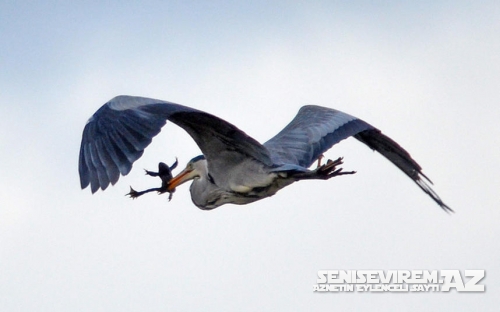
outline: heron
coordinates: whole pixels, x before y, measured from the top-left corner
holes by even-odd
[[[131,188],[130,197],[136,197],[148,191],[167,192],[171,193],[181,184],[191,181],[190,192],[193,203],[202,210],[210,210],[225,204],[248,204],[273,195],[281,189],[295,182],[305,180],[327,180],[337,176],[354,174],[354,171],[345,171],[340,166],[344,163],[342,158],[321,163],[324,153],[341,140],[353,137],[384,156],[417,184],[419,188],[446,212],[453,212],[431,187],[432,181],[422,173],[422,169],[404,148],[373,126],[358,118],[335,109],[312,105],[303,106],[289,124],[263,145],[232,124],[216,116],[197,109],[166,101],[142,97],[121,95],[113,98],[96,111],[84,126],[79,156],[79,172],[81,188],[85,189],[89,184],[92,193],[116,183],[121,175],[125,176],[131,171],[133,163],[142,156],[144,151],[168,120],[185,130],[200,148],[202,154],[191,159],[182,171],[174,177],[170,172],[175,166],[161,165],[158,173],[150,174],[162,177],[162,187],[141,192],[137,192]],[[316,168],[311,168],[316,163]]]

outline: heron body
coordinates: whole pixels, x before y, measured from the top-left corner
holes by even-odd
[[[209,174],[207,160],[203,158],[195,162],[190,162],[187,167],[193,166],[194,177],[188,176],[182,178],[182,172],[176,186],[186,181],[193,179],[190,189],[192,199],[194,204],[201,209],[212,209],[227,203],[240,204],[247,204],[272,195],[282,188],[278,186],[278,174],[265,170],[265,166],[258,163],[249,164],[248,168],[254,168],[262,173],[258,175],[254,175],[249,179],[240,178],[236,179],[226,179],[218,181]]]
[[[281,189],[297,181],[311,179],[328,179],[339,175],[355,173],[342,171],[339,167],[342,163],[342,158],[320,165],[318,159],[335,144],[352,136],[383,155],[407,175],[445,211],[452,211],[430,187],[431,181],[423,174],[420,166],[400,145],[369,124],[355,117],[333,109],[310,105],[302,107],[294,119],[281,131],[265,143],[261,144],[230,123],[208,113],[174,103],[141,97],[117,96],[102,106],[88,121],[83,132],[79,158],[80,187],[85,188],[90,185],[92,193],[116,183],[120,175],[127,175],[135,162],[168,120],[183,128],[194,139],[203,154],[193,158],[182,172],[168,181],[162,180],[162,191],[173,192],[177,186],[192,180],[190,190],[193,203],[201,209],[212,209],[228,203],[237,204],[247,204],[273,195]],[[309,169],[316,160],[319,165],[314,169]]]

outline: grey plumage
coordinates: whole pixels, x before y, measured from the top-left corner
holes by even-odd
[[[445,211],[452,211],[429,186],[430,181],[422,172],[421,168],[401,146],[369,124],[355,117],[333,109],[310,105],[302,107],[296,116],[282,131],[262,145],[233,125],[213,115],[188,107],[164,101],[140,97],[118,96],[101,107],[89,120],[84,128],[79,158],[80,187],[85,188],[90,184],[93,194],[100,188],[104,190],[118,181],[119,176],[128,174],[135,162],[168,120],[178,125],[188,132],[200,148],[204,157],[191,161],[191,172],[183,171],[186,176],[176,181],[173,187],[193,179],[191,190],[193,202],[200,208],[211,209],[226,203],[244,204],[273,195],[280,189],[296,181],[307,179],[327,179],[338,175],[351,173],[335,168],[341,164],[341,159],[313,170],[308,169],[323,153],[340,141],[352,136],[383,155],[407,175]]]

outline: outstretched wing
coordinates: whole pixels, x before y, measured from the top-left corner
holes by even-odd
[[[144,150],[151,142],[153,137],[157,135],[168,119],[188,132],[198,145],[209,163],[211,159],[223,157],[229,158],[240,157],[249,157],[268,165],[272,165],[266,148],[233,125],[217,117],[195,109],[177,104],[148,98],[125,96],[118,96],[103,105],[88,121],[83,132],[79,158],[79,170],[81,187],[85,188],[90,184],[93,193],[100,189],[106,189],[110,183],[115,184],[118,180],[120,175],[127,175],[130,171],[134,162],[142,156]]]
[[[352,116],[333,109],[311,105],[307,105],[302,107],[292,121],[281,131],[267,142],[263,144],[269,151],[272,159],[275,164],[292,164],[307,168],[322,154],[329,149],[335,144],[362,131],[375,128],[365,122]]]
[[[432,189],[428,183],[433,183],[422,173],[422,169],[406,150],[390,138],[381,133],[381,131],[360,119],[337,110],[318,106],[309,105],[301,108],[295,118],[280,132],[263,145],[267,148],[274,163],[291,168],[295,166],[308,168],[323,153],[342,140],[352,136],[365,144],[372,149],[380,153],[405,173],[409,177],[445,211],[452,211],[439,197]]]

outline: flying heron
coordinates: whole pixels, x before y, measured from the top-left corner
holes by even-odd
[[[281,189],[297,181],[312,179],[329,179],[336,176],[355,173],[343,171],[341,158],[321,164],[323,153],[340,141],[352,136],[388,159],[411,179],[444,210],[448,212],[454,211],[445,204],[429,185],[433,183],[423,174],[420,166],[400,145],[363,120],[334,109],[311,105],[303,106],[293,120],[281,131],[265,143],[261,144],[230,123],[208,113],[189,107],[165,101],[141,97],[127,96],[118,96],[106,103],[88,120],[83,132],[79,158],[80,181],[82,190],[89,185],[93,194],[99,189],[105,190],[110,183],[114,186],[120,175],[127,175],[135,162],[168,120],[183,128],[194,140],[203,153],[189,161],[185,169],[173,178],[171,172],[176,163],[171,167],[160,164],[159,173],[147,172],[145,173],[162,178],[162,187],[139,192],[132,189],[128,196],[137,197],[148,191],[173,192],[177,186],[192,180],[190,190],[193,203],[201,209],[208,210],[228,203],[237,204],[247,204],[273,195]],[[315,169],[309,169],[315,162],[319,163]]]

